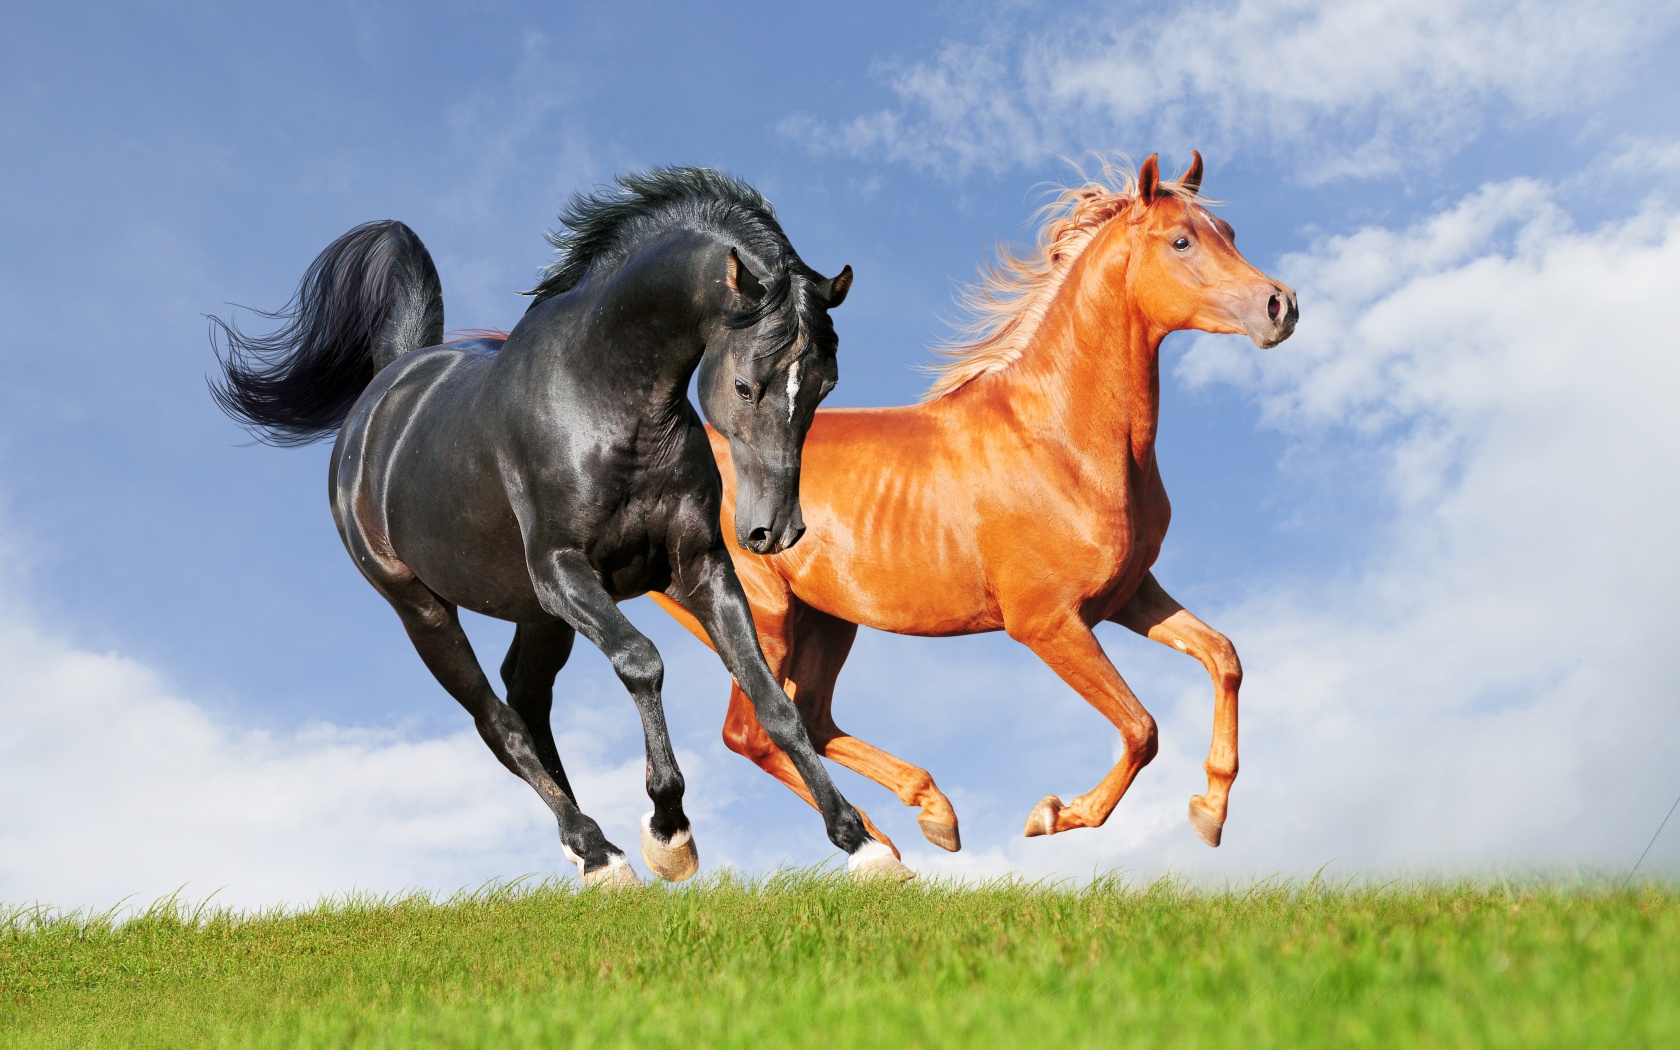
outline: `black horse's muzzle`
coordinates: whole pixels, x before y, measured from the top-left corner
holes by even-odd
[[[775,554],[792,547],[804,535],[805,527],[797,498],[769,514],[745,515],[738,513],[736,527],[738,541],[743,548],[757,554]],[[755,518],[759,523],[753,524]]]

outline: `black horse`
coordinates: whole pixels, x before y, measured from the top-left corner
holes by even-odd
[[[651,591],[665,591],[699,617],[777,744],[788,751],[820,804],[830,838],[858,874],[908,874],[836,789],[759,649],[750,610],[719,532],[720,480],[702,422],[686,395],[695,370],[706,416],[730,441],[738,474],[737,538],[748,549],[771,554],[796,542],[804,530],[797,499],[802,442],[817,406],[837,381],[836,336],[827,311],[842,302],[851,283],[850,267],[826,280],[800,260],[759,192],[707,169],[681,168],[620,177],[617,189],[572,199],[552,240],[559,252],[522,320],[506,338],[445,341],[441,288],[429,253],[408,226],[392,221],[364,224],[341,237],[314,260],[274,334],[254,338],[219,320],[225,381],[212,389],[222,408],[272,444],[298,445],[337,431],[328,489],[341,537],[361,572],[394,607],[432,675],[467,709],[497,759],[534,788],[558,819],[562,846],[587,884],[637,882],[626,859],[576,803],[548,724],[554,683],[579,631],[605,653],[639,707],[647,750],[647,790],[655,808],[643,819],[643,859],[666,880],[687,879],[699,866],[660,697],[664,666],[656,649],[619,611],[616,602]],[[459,606],[516,623],[516,635],[501,669],[508,703],[498,700],[458,623]]]

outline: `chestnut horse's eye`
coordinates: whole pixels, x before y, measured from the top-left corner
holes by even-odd
[[[734,385],[736,393],[744,400],[750,402],[752,399],[752,392],[750,388],[744,381],[737,379]]]
[[[1181,252],[1187,250],[1191,243],[1188,238],[1181,236],[1172,242],[1172,246],[1177,250]]]

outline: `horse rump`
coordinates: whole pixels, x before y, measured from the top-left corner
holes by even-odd
[[[247,335],[232,322],[211,316],[211,340],[223,373],[220,381],[210,381],[212,395],[223,410],[265,442],[281,446],[300,446],[330,435],[340,426],[353,404],[380,369],[408,351],[443,342],[444,320],[441,286],[433,261],[419,237],[401,221],[386,220],[361,224],[335,240],[311,263],[291,301],[277,312],[255,311],[281,325],[267,335]]]

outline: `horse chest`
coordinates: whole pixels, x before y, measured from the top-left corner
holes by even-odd
[[[664,515],[659,508],[631,504],[602,522],[593,542],[587,546],[587,557],[609,594],[621,600],[640,595],[650,590],[663,590],[670,583],[670,560],[664,539]]]
[[[1143,470],[1109,507],[1087,519],[1082,564],[1070,572],[1079,578],[1086,605],[1099,620],[1113,613],[1130,598],[1158,558],[1170,519],[1170,506],[1157,472]]]

